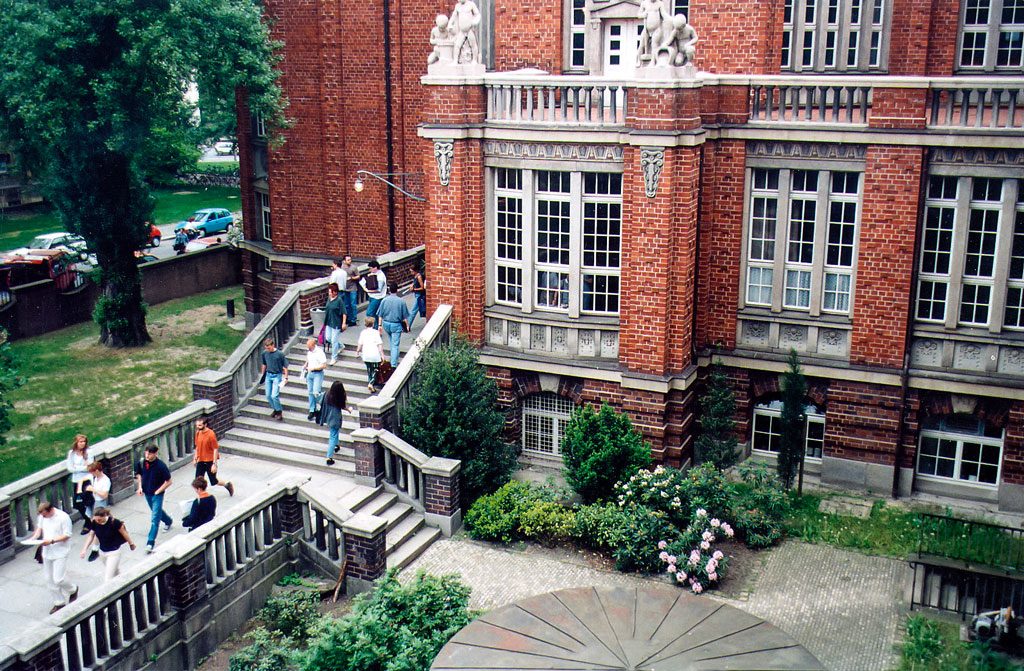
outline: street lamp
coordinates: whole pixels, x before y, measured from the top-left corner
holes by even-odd
[[[391,177],[411,175],[416,173],[377,173],[365,170],[358,170],[356,174],[357,176],[353,185],[354,190],[358,193],[362,192],[365,186],[363,181],[359,175],[366,175],[374,178],[384,183],[408,197],[416,201],[424,202],[426,199],[411,193],[389,180],[385,177]]]

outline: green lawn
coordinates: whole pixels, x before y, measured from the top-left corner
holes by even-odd
[[[154,190],[156,201],[154,212],[154,223],[161,225],[177,222],[185,218],[195,210],[207,207],[224,207],[234,211],[240,209],[240,196],[238,188],[216,187],[200,187],[182,186]],[[26,212],[6,213],[0,212],[0,250],[11,249],[25,245],[36,235],[63,230],[56,214],[49,209],[37,209]]]
[[[0,485],[10,482],[64,458],[74,434],[85,433],[93,443],[123,433],[185,405],[192,399],[188,376],[201,369],[218,367],[244,337],[227,326],[225,299],[242,300],[242,287],[231,287],[161,304],[150,309],[148,323],[153,342],[145,348],[114,350],[98,345],[98,327],[92,321],[12,344],[12,352],[27,383],[11,395],[14,407],[7,445],[0,447]]]

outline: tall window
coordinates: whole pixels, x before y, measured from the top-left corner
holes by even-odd
[[[255,136],[259,138],[263,138],[267,135],[264,115],[258,114],[254,115],[253,126]]]
[[[755,406],[753,417],[753,427],[751,449],[757,452],[777,454],[780,450],[781,430],[780,426],[782,406],[780,399]],[[806,423],[804,437],[806,459],[821,459],[824,442],[825,430],[825,413],[813,404],[805,406]]]
[[[923,422],[917,458],[917,473],[921,476],[987,485],[998,485],[1004,433],[1002,429],[986,423],[968,415],[953,415],[939,418],[931,418]]]
[[[575,70],[582,70],[586,68],[586,13],[585,8],[586,0],[569,0],[569,32],[568,69]]]
[[[959,65],[961,70],[974,71],[1020,71],[1024,62],[1024,0],[964,0],[962,7]]]
[[[257,211],[261,225],[262,238],[267,241],[272,241],[271,220],[271,215],[269,195],[265,193],[257,191],[255,193],[257,205]]]
[[[523,401],[522,420],[522,444],[524,452],[541,455],[558,457],[561,453],[560,448],[565,428],[571,416],[573,405],[570,400],[552,393],[543,393],[529,396]]]
[[[581,314],[617,314],[619,309],[622,220],[622,179],[619,173],[576,172],[495,168],[493,172],[493,249],[494,261],[493,298],[496,303],[520,307],[525,311],[540,310]]]
[[[816,316],[821,313],[850,314],[853,286],[852,280],[859,215],[860,173],[852,172],[755,168],[751,170],[747,252],[745,305],[749,306],[804,311]]]
[[[870,71],[884,69],[887,49],[887,16],[888,6],[886,0],[786,0],[784,7],[784,19],[781,64],[783,71]]]
[[[1024,329],[1024,188],[1020,187],[1024,180],[977,177],[934,176],[929,177],[923,223],[916,316],[918,321],[942,324],[950,328],[961,326],[983,328],[996,332],[1004,329]]]

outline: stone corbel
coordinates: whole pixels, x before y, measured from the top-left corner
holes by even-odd
[[[658,184],[664,161],[664,152],[663,148],[643,147],[640,150],[640,159],[645,188],[645,193],[648,198],[654,198],[657,193]]]
[[[439,181],[442,186],[449,186],[450,176],[453,158],[454,142],[451,140],[436,140],[434,143],[434,155],[437,165]]]

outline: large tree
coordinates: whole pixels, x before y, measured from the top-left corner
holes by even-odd
[[[276,76],[274,48],[256,0],[0,0],[0,137],[17,150],[44,178],[44,187],[67,229],[82,234],[99,260],[101,291],[94,315],[99,324],[101,341],[111,346],[139,346],[149,341],[135,251],[145,244],[153,200],[145,178],[153,167],[147,163],[187,136],[193,111],[183,95],[190,82],[195,82],[206,99],[231,101],[239,87],[247,89],[250,108],[274,123],[281,123],[283,103]]]

